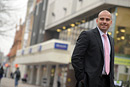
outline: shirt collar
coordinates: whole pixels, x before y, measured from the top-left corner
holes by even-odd
[[[107,34],[107,32],[105,33],[100,30],[98,26],[97,27],[99,32],[101,36],[104,34],[108,35]]]

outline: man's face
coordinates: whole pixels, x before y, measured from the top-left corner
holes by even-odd
[[[112,23],[112,18],[110,13],[105,11],[101,12],[100,12],[97,19],[96,20],[97,24],[99,28],[102,32],[106,33],[107,29],[108,30]]]

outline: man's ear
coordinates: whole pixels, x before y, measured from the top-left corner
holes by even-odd
[[[112,25],[112,21],[111,19],[111,23]]]
[[[98,25],[98,18],[96,18],[96,22]]]

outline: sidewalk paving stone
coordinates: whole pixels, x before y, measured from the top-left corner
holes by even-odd
[[[1,83],[1,87],[14,87],[14,79],[8,78],[2,78]],[[38,86],[29,84],[27,83],[22,83],[20,80],[19,83],[18,87],[41,87],[43,86]]]

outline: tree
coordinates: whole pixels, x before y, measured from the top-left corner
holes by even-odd
[[[0,51],[4,53],[4,55],[7,55],[9,53],[10,49],[12,46],[14,41],[15,33],[17,29],[16,30],[16,25],[19,25],[19,21],[20,17],[22,19],[22,23],[24,22],[26,13],[27,5],[28,0],[0,0],[0,41],[1,39],[0,46]]]

